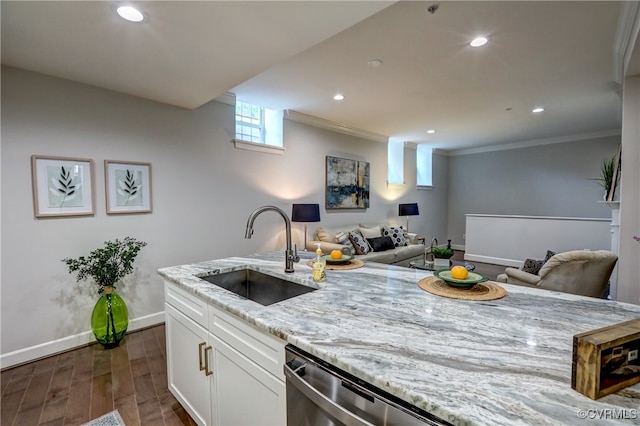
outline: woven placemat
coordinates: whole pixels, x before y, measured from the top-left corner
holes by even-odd
[[[490,281],[479,283],[468,289],[460,289],[448,285],[441,279],[434,276],[430,276],[422,279],[418,282],[418,286],[422,289],[433,294],[449,298],[465,300],[480,301],[485,301],[499,299],[507,295],[506,290],[500,286]]]
[[[347,270],[356,269],[364,266],[364,262],[358,259],[354,259],[346,263],[340,264],[326,264],[326,270]],[[311,260],[307,262],[307,266],[313,266],[315,260]]]

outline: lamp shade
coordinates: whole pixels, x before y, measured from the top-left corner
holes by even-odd
[[[419,215],[418,203],[409,203],[407,204],[399,204],[399,216],[404,216]]]
[[[320,222],[320,215],[319,204],[293,204],[292,209],[292,215],[291,220],[294,222]]]

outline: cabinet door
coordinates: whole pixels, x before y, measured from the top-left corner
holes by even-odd
[[[214,413],[217,425],[256,426],[276,425],[281,426],[286,424],[286,392],[285,383],[272,375],[210,333],[209,340],[213,346],[215,369],[214,367],[213,396],[218,408]]]
[[[211,376],[207,376],[201,366],[207,365],[210,371],[213,366],[213,360],[211,354],[211,349],[204,351],[208,347],[207,338],[207,331],[169,304],[165,304],[166,321],[167,361],[168,387],[172,393],[199,426],[211,425],[211,412],[212,408],[211,391]]]

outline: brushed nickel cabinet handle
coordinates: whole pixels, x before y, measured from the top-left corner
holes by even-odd
[[[201,342],[199,345],[199,370],[201,371],[205,370],[206,366],[203,363],[203,352],[202,348],[206,345],[206,342]]]
[[[213,372],[209,370],[209,358],[207,354],[207,352],[212,350],[212,346],[208,346],[204,348],[205,360],[205,375],[208,376],[212,375],[214,373]]]

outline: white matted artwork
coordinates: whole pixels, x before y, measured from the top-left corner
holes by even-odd
[[[34,203],[34,213],[36,218],[71,216],[87,216],[94,215],[93,180],[93,160],[80,158],[32,155],[31,159],[33,199]]]
[[[107,214],[148,213],[152,213],[152,188],[151,183],[152,179],[150,163],[105,160],[105,170],[106,204]]]

